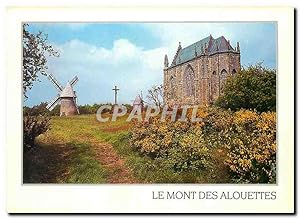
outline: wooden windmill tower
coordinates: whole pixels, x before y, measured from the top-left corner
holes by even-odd
[[[60,116],[68,116],[72,115],[79,114],[79,112],[76,101],[77,97],[75,92],[73,89],[74,86],[77,82],[79,77],[75,76],[70,82],[67,83],[65,87],[62,87],[52,74],[48,74],[48,78],[52,83],[59,93],[57,95],[46,107],[50,111],[54,109],[56,105],[60,103]]]

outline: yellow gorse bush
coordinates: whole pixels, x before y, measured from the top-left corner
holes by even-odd
[[[159,118],[153,118],[148,122],[140,123],[136,123],[131,132],[131,146],[141,153],[163,162],[165,166],[172,168],[177,171],[194,170],[199,170],[202,168],[212,167],[214,158],[211,153],[214,148],[220,148],[227,151],[227,156],[224,161],[224,163],[232,174],[232,178],[234,182],[267,183],[271,183],[275,182],[276,170],[276,112],[267,112],[259,113],[255,111],[242,109],[236,112],[213,107],[204,107],[197,110],[197,118],[202,118],[202,122],[191,123],[189,118],[187,122],[172,122],[168,119],[161,122]],[[187,117],[191,118],[192,112],[188,110]]]
[[[202,130],[200,125],[193,125],[189,122],[172,122],[168,119],[163,122],[158,119],[160,118],[152,118],[149,123],[137,123],[131,132],[131,145],[140,152],[160,161],[164,163],[164,165],[169,167],[177,171],[196,169],[200,169],[209,166],[209,159],[210,157],[209,150],[204,141]]]
[[[276,112],[266,112],[259,114],[257,112],[248,110],[241,110],[233,114],[233,123],[228,127],[226,131],[230,138],[226,138],[224,141],[226,146],[229,150],[228,157],[225,162],[230,168],[230,169],[234,174],[237,181],[244,182],[266,183],[275,182],[276,162]]]

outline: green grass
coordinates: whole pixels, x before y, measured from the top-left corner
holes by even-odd
[[[94,152],[90,149],[90,146],[82,144],[76,145],[75,143],[75,148],[76,150],[72,153],[72,157],[69,168],[70,173],[68,177],[67,177],[65,181],[62,181],[65,179],[61,179],[62,182],[71,183],[105,183],[105,180],[107,176],[107,171],[100,165],[98,161],[94,158],[95,156]]]
[[[36,141],[38,147],[34,150],[24,154],[23,165],[23,182],[26,183],[105,183],[108,174],[106,169],[97,161],[94,149],[91,147],[92,141],[101,142],[105,142],[105,139],[100,136],[100,129],[104,127],[96,120],[95,115],[79,115],[81,116],[67,117],[52,117],[50,130],[46,133],[38,137]]]
[[[25,183],[105,183],[107,175],[107,171],[101,166],[95,158],[94,152],[87,144],[75,144],[77,143],[58,145],[45,145],[40,143],[37,149],[28,153],[24,154],[23,164],[24,166],[23,178]]]
[[[185,172],[178,173],[166,168],[158,161],[142,155],[132,149],[129,143],[128,135],[131,124],[125,121],[127,117],[123,117],[114,122],[101,123],[97,121],[95,115],[80,115],[71,117],[52,117],[51,122],[51,129],[46,133],[38,137],[36,141],[39,147],[34,151],[24,155],[24,174],[23,178],[25,183],[103,183],[107,182],[108,172],[106,168],[100,164],[96,157],[93,145],[101,143],[110,143],[114,148],[116,152],[124,158],[126,167],[131,170],[138,182],[143,183],[225,183],[229,180],[222,166],[217,167],[220,162],[216,160],[216,167],[213,171],[209,170]]]
[[[134,172],[136,177],[137,177],[144,183],[228,183],[230,179],[228,175],[224,170],[224,166],[218,166],[221,162],[218,160],[213,161],[214,167],[210,169],[199,171],[180,172],[176,172],[171,169],[166,168],[158,161],[142,155],[132,149],[129,144],[129,137],[128,132],[123,132],[112,136],[109,140],[110,143],[113,144],[115,149],[126,158],[126,163]]]

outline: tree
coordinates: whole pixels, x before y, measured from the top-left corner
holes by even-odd
[[[40,31],[37,34],[31,33],[27,29],[29,25],[27,24],[23,24],[23,43],[22,41],[23,47],[23,95],[27,99],[26,92],[32,88],[33,84],[38,78],[39,74],[47,75],[47,68],[48,70],[47,61],[47,56],[53,56],[58,57],[59,55],[58,51],[55,50],[52,45],[48,43],[47,39],[47,35]]]
[[[152,87],[152,88],[148,90],[148,95],[146,96],[149,102],[160,108],[163,107],[163,86],[161,85],[155,85],[153,86]]]
[[[244,68],[237,74],[228,78],[225,84],[221,96],[217,100],[215,104],[221,107],[234,110],[238,110],[242,108],[247,109],[255,109],[260,112],[269,111],[276,111],[276,71],[262,66],[262,62],[257,64]]]
[[[26,92],[32,88],[34,81],[38,80],[38,76],[41,74],[43,75],[47,75],[47,60],[48,56],[53,56],[58,57],[59,53],[48,43],[47,39],[47,35],[40,31],[36,34],[30,33],[27,29],[29,25],[27,24],[23,24],[23,40],[22,38],[23,49],[23,94],[26,100]],[[24,107],[23,110],[24,115],[23,120],[23,144],[24,152],[29,151],[35,147],[35,138],[41,134],[46,132],[50,127],[50,117],[48,117],[48,111],[46,108],[46,103],[42,103],[32,108]]]
[[[49,113],[50,112],[46,109],[47,103],[43,102],[42,102],[38,105],[36,105],[30,108],[28,107],[23,107],[23,115],[26,116],[35,116],[48,115]]]

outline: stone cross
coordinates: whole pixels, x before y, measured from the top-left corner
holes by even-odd
[[[116,85],[112,90],[115,92],[115,105],[117,105],[117,92],[121,89],[117,88],[117,87]]]

